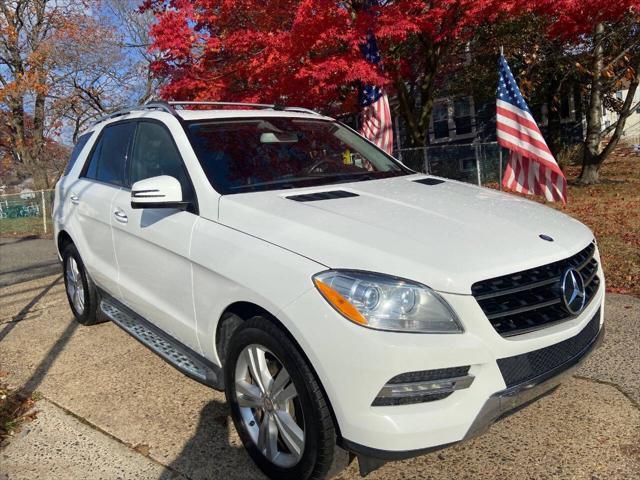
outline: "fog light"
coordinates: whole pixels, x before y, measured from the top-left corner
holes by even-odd
[[[475,377],[468,374],[470,366],[466,366],[406,373],[394,377],[382,387],[372,406],[406,405],[407,404],[427,402],[445,398],[457,390],[469,388]]]

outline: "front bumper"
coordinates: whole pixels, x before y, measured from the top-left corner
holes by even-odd
[[[513,413],[554,391],[566,377],[570,375],[586,358],[591,352],[600,346],[604,338],[604,324],[601,325],[598,335],[576,354],[561,364],[539,376],[528,381],[497,392],[491,395],[486,401],[465,435],[460,441],[464,441],[481,435],[487,431],[492,424]],[[359,461],[360,473],[364,476],[389,461],[401,460],[418,456],[450,446],[459,442],[453,442],[437,446],[419,449],[402,451],[374,449],[342,438],[341,447],[357,455]],[[599,310],[595,315],[601,315]]]
[[[569,370],[595,347],[595,343],[583,352],[572,351],[573,357],[558,368],[533,381],[530,375],[525,385],[507,384],[498,364],[498,360],[534,352],[573,339],[598,315],[597,333],[601,328],[604,304],[604,283],[580,316],[530,333],[504,338],[496,332],[473,297],[469,295],[441,294],[464,322],[465,333],[437,335],[384,332],[363,328],[344,319],[313,289],[302,295],[278,314],[298,342],[314,368],[330,402],[338,428],[342,447],[356,453],[359,457],[385,461],[415,456],[480,434],[501,416],[554,388],[564,372]],[[390,406],[371,406],[383,386],[394,376],[408,372],[448,368],[470,366],[469,374],[475,378],[469,388],[455,392],[446,398],[424,403]]]
[[[578,353],[560,365],[529,381],[511,387],[493,394],[485,403],[463,440],[469,439],[485,433],[491,424],[529,404],[553,390],[583,362],[590,353],[602,344],[605,332],[603,322],[596,337],[591,341]],[[600,316],[600,310],[595,314]]]

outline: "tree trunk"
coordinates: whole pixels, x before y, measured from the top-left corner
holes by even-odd
[[[582,171],[577,182],[584,185],[598,183],[598,174],[600,165],[599,160],[599,149],[601,141],[602,101],[602,91],[603,48],[604,26],[601,22],[594,27],[594,45],[592,67],[592,72],[593,76],[591,86],[590,99],[586,116],[587,124],[587,132],[584,144],[583,162]]]
[[[599,41],[594,39],[594,77],[587,120],[587,136],[585,140],[585,145],[582,171],[577,182],[585,185],[599,183],[599,170],[602,164],[614,149],[618,143],[624,131],[627,118],[631,115],[635,94],[640,84],[640,55],[636,55],[631,64],[635,73],[634,77],[629,84],[624,102],[617,119],[613,133],[602,150],[598,151],[604,135],[601,126],[602,98],[600,90],[602,86],[601,72],[603,67],[603,48],[601,42],[604,30],[601,24],[596,26],[595,37],[599,37]],[[592,108],[592,104],[597,104],[597,111]]]
[[[44,94],[36,94],[34,105],[33,121],[34,123],[33,136],[30,147],[31,152],[31,172],[33,176],[35,188],[39,190],[49,188],[48,174],[47,169],[49,163],[47,159],[43,158],[45,141],[44,133],[45,125],[45,103],[46,99]]]
[[[638,56],[633,66],[635,71],[635,75],[629,86],[623,106],[618,116],[614,131],[611,137],[604,148],[600,153],[598,159],[598,165],[602,164],[617,145],[623,133],[627,118],[629,117],[632,112],[631,108],[634,102],[634,97],[640,83],[640,56]]]
[[[419,147],[423,147],[429,145],[429,129],[433,107],[433,97],[435,89],[435,81],[441,55],[442,47],[434,45],[425,40],[423,44],[424,48],[422,52],[425,58],[424,69],[421,83],[420,84],[420,102],[416,108],[415,100],[412,96],[404,80],[400,77],[396,79],[396,89],[398,93],[400,112],[405,122],[410,138],[412,146]]]
[[[582,170],[578,182],[583,185],[588,185],[595,184],[599,182],[599,169],[600,165],[596,163],[583,163]]]

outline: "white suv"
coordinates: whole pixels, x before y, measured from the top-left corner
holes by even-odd
[[[556,211],[518,197],[449,180],[414,173],[349,128],[332,119],[304,109],[266,105],[172,102],[155,102],[108,116],[80,137],[67,171],[57,185],[54,211],[55,241],[64,265],[66,289],[73,314],[84,326],[109,318],[191,378],[225,392],[237,431],[254,462],[271,478],[320,479],[336,473],[356,456],[362,476],[391,460],[414,456],[478,435],[500,417],[550,391],[602,339],[604,279],[593,234],[581,223]]]

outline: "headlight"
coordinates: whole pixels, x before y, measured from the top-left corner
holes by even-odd
[[[374,329],[392,331],[431,333],[461,333],[463,329],[454,312],[438,294],[425,285],[385,275],[365,272],[344,270],[331,270],[316,274],[313,278],[314,283],[325,299],[340,313],[352,322]]]

